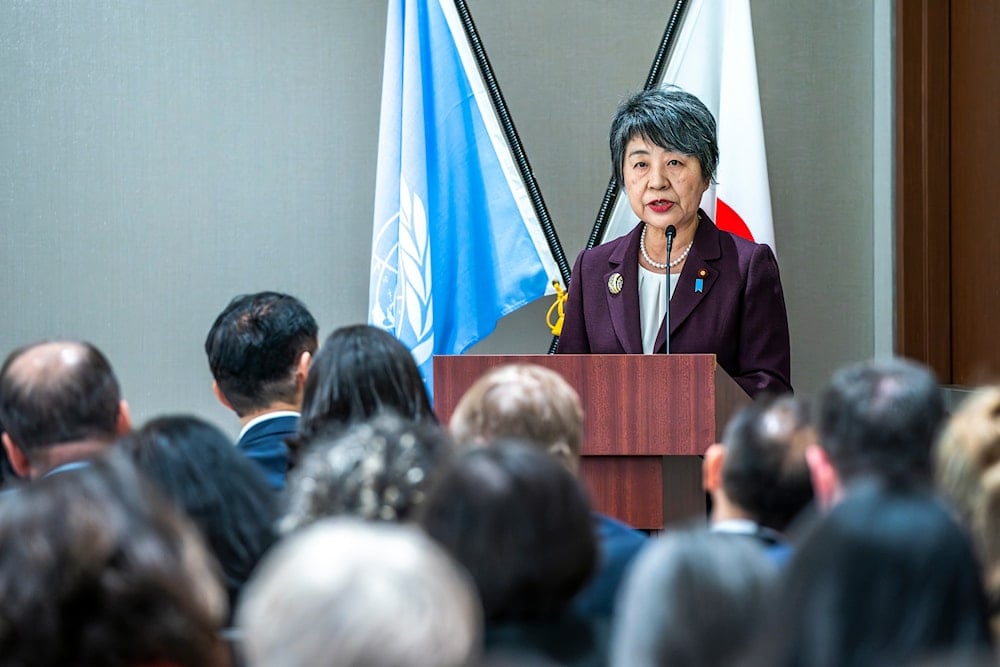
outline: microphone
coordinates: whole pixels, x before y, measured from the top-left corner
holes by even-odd
[[[665,230],[666,244],[666,263],[667,265],[665,278],[666,282],[666,305],[664,323],[665,321],[665,354],[670,354],[670,332],[671,328],[670,307],[671,293],[670,289],[671,285],[671,271],[670,260],[674,238],[676,234],[676,229],[674,225],[668,225]]]

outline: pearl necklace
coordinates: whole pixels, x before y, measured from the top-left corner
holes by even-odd
[[[690,242],[679,257],[667,263],[661,263],[653,261],[647,251],[645,244],[647,225],[644,224],[640,239],[640,250],[643,257],[650,265],[658,269],[674,268],[685,260],[693,244],[693,240]]]

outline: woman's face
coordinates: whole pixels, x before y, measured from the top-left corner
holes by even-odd
[[[709,186],[702,174],[700,162],[696,157],[668,150],[653,143],[638,135],[630,140],[626,146],[623,167],[624,183],[630,204],[637,217],[656,229],[665,230],[668,225],[674,225],[679,231],[695,223],[702,195]]]

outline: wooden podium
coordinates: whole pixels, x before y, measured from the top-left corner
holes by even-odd
[[[585,413],[581,474],[595,509],[638,528],[658,530],[668,524],[706,514],[706,498],[701,485],[701,456],[712,443],[717,442],[729,417],[751,399],[716,363],[714,355],[462,355],[433,357],[435,412],[446,425],[462,395],[477,378],[493,367],[516,363],[536,364],[559,372],[580,395]]]

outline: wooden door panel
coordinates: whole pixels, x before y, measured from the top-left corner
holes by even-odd
[[[951,263],[951,323],[952,375],[954,384],[978,384],[1000,380],[1000,207],[997,200],[1000,195],[1000,37],[1000,3],[975,0],[953,0],[951,4],[950,113]]]

